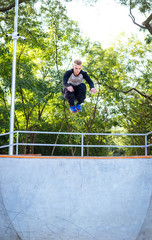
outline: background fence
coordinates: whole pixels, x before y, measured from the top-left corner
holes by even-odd
[[[53,155],[54,151],[56,147],[59,147],[63,149],[68,148],[80,148],[80,156],[84,156],[84,149],[87,148],[87,149],[92,148],[105,148],[103,149],[108,148],[110,149],[115,148],[140,148],[144,149],[144,155],[147,156],[148,154],[148,150],[152,145],[151,140],[151,136],[149,142],[148,141],[148,136],[152,135],[152,132],[136,134],[126,133],[123,134],[119,133],[85,133],[63,132],[57,132],[27,131],[15,131],[13,132],[14,136],[14,140],[13,147],[15,154],[15,155],[24,154],[31,153],[29,150],[29,147],[34,149],[34,147],[38,147],[36,152],[40,154],[42,153],[38,151],[39,149],[40,151],[40,147],[53,147],[50,154],[48,155]],[[122,145],[120,144],[106,144],[107,141],[111,142],[111,140],[108,140],[104,141],[104,144],[100,144],[102,138],[106,136],[108,137],[131,137],[132,141],[133,144]],[[49,142],[45,143],[40,143],[34,142],[35,138],[36,137],[29,137],[39,135],[40,140],[42,135],[56,136],[56,138],[52,137],[48,138]],[[65,143],[59,141],[59,136],[62,136],[60,135],[68,136],[68,137],[70,144]],[[8,139],[6,140],[2,142],[7,142],[7,144],[3,143],[4,144],[0,146],[0,149],[8,148],[11,146]],[[142,141],[145,144],[137,145],[135,139],[137,137],[142,137]],[[0,134],[1,139],[3,137],[8,138],[10,134],[11,133],[3,133],[5,134]],[[91,142],[90,137],[92,137],[94,143],[92,145]],[[19,152],[19,147],[22,147],[22,151],[20,150]],[[74,149],[72,153],[71,155],[74,155]],[[51,140],[55,141],[53,142],[55,143],[51,143]],[[119,140],[115,141],[119,143]],[[32,153],[35,153],[34,150]],[[65,139],[62,140],[65,141]]]

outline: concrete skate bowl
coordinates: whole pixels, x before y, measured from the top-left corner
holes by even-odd
[[[80,157],[50,157],[0,156],[0,240],[152,240],[152,157],[142,157],[120,158]]]

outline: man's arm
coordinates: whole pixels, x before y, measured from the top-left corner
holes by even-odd
[[[72,86],[72,85],[68,83],[68,80],[71,75],[73,72],[72,68],[71,70],[66,71],[63,77],[63,86],[66,87]]]
[[[82,71],[83,76],[84,78],[88,83],[89,84],[91,93],[94,93],[95,94],[97,90],[96,89],[94,86],[94,83],[93,82],[87,73],[87,72]]]
[[[86,73],[88,72],[82,71],[83,76],[85,80],[86,80],[90,87],[90,89],[94,88],[94,84],[92,80],[88,74]]]

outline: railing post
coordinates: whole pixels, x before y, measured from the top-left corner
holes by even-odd
[[[145,136],[145,156],[147,156],[147,133]]]
[[[19,132],[17,130],[17,134],[16,147],[16,155],[18,155],[18,149],[19,137]]]
[[[83,134],[81,134],[81,155],[83,158],[83,142],[84,138],[83,140]]]

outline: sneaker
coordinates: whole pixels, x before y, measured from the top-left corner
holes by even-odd
[[[76,108],[77,112],[82,112],[81,105],[77,104]]]
[[[76,113],[77,111],[75,107],[76,106],[70,106],[70,109],[71,113]]]

